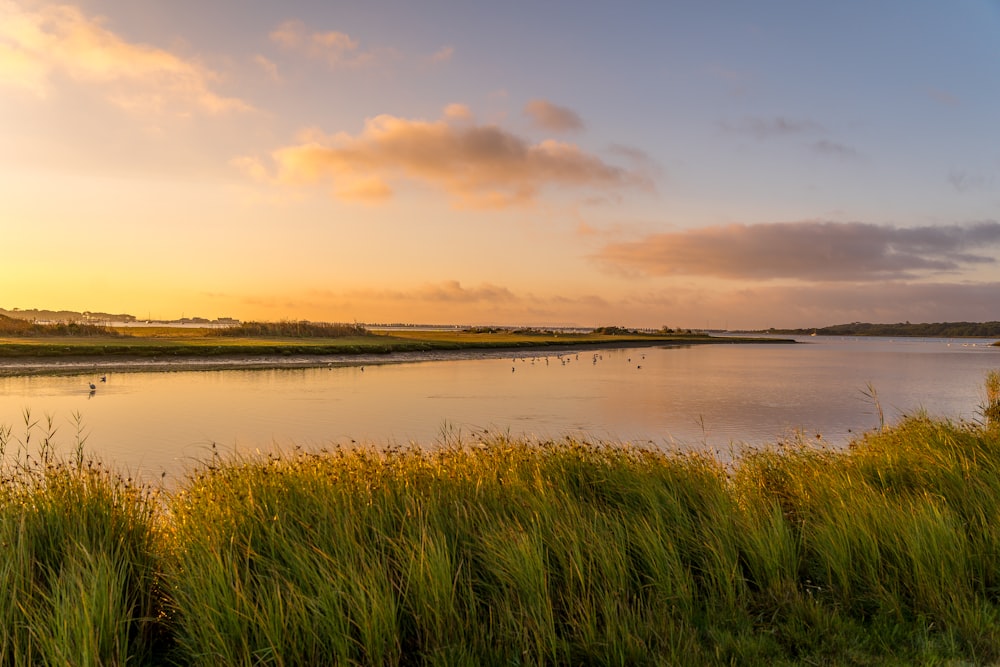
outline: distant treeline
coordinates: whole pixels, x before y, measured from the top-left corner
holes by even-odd
[[[210,330],[209,335],[228,337],[282,337],[305,338],[337,338],[372,335],[363,325],[343,323],[317,323],[306,321],[280,321],[278,322],[245,322],[235,326],[215,329]]]
[[[0,336],[34,337],[57,336],[91,337],[102,336],[121,336],[121,333],[108,327],[77,322],[63,323],[40,324],[35,322],[0,315]]]
[[[86,321],[92,322],[96,321],[105,322],[130,322],[136,319],[133,315],[125,314],[115,314],[89,311],[81,312],[65,310],[16,309],[8,310],[0,307],[0,316],[5,316],[16,319],[31,321],[63,322]]]
[[[987,338],[1000,337],[1000,322],[992,321],[983,323],[967,322],[914,323],[877,324],[857,322],[813,329],[771,330],[777,333],[808,335],[814,333],[821,335],[890,336],[935,337],[951,338],[956,337],[974,337]]]

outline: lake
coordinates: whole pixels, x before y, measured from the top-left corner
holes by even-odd
[[[81,416],[88,451],[129,474],[176,479],[211,454],[213,442],[221,453],[294,447],[317,449],[337,444],[435,444],[458,437],[473,443],[486,431],[545,438],[576,436],[594,440],[630,441],[682,449],[712,449],[726,456],[739,444],[759,445],[797,438],[844,447],[855,435],[879,426],[875,402],[866,394],[872,386],[889,423],[923,408],[935,417],[974,420],[984,399],[983,381],[988,370],[1000,369],[1000,348],[988,345],[994,340],[850,338],[802,337],[796,345],[753,344],[589,350],[562,354],[512,352],[478,353],[467,358],[357,366],[256,370],[108,373],[106,383],[98,380],[100,371],[87,375],[0,377],[0,424],[11,428],[6,457],[16,454],[26,439],[24,411],[40,422],[27,446],[34,455],[48,417],[57,430],[53,438],[59,452],[70,453],[77,436],[72,415]]]

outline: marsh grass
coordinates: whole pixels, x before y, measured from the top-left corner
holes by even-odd
[[[33,460],[29,455],[3,466],[0,499],[0,665],[63,664],[83,665],[126,664],[147,659],[162,645],[159,612],[162,607],[160,577],[164,569],[158,546],[159,526],[154,491],[116,475],[92,460],[78,465],[53,461],[52,456],[43,454]]]
[[[155,492],[89,464],[7,465],[0,501],[0,664],[365,665],[509,665],[894,664],[993,663],[1000,658],[1000,432],[984,424],[956,423],[915,415],[834,451],[795,443],[749,452],[729,465],[703,454],[683,454],[570,439],[534,443],[497,434],[485,442],[446,436],[436,449],[345,449],[208,459],[170,494]]]
[[[248,337],[332,338],[359,337],[371,335],[364,326],[356,323],[320,323],[305,321],[291,321],[287,320],[276,322],[245,322],[229,327],[223,327],[205,330],[208,336],[237,337]]]
[[[985,380],[985,401],[982,407],[983,416],[987,427],[994,428],[1000,428],[1000,371],[994,370],[988,373]]]
[[[13,318],[0,314],[0,336],[35,337],[71,337],[75,338],[112,337],[119,337],[125,334],[119,330],[109,327],[80,322],[42,324],[31,321]]]
[[[727,338],[672,333],[621,335],[593,334],[569,334],[549,332],[523,333],[510,332],[474,333],[459,331],[413,331],[371,332],[358,325],[323,325],[289,322],[285,323],[250,323],[237,327],[210,329],[163,327],[121,329],[107,336],[49,335],[42,337],[0,332],[0,358],[43,359],[59,359],[84,357],[161,359],[311,355],[389,354],[399,352],[499,349],[560,348],[591,345],[724,344],[755,342],[788,343],[779,339]]]

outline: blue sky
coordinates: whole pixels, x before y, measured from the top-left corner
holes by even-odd
[[[8,256],[0,271],[0,306],[274,319],[660,326],[816,326],[848,321],[1000,320],[992,295],[1000,284],[1000,3],[995,1],[921,2],[365,2],[83,2],[62,5],[26,0],[0,0],[0,214]]]

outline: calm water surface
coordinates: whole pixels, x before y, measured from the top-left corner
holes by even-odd
[[[333,368],[137,373],[110,373],[92,395],[87,387],[98,375],[0,377],[0,424],[11,427],[8,458],[24,439],[24,410],[43,423],[51,416],[58,450],[69,452],[76,437],[71,415],[82,414],[89,451],[127,471],[157,478],[163,471],[175,479],[210,454],[212,442],[223,452],[265,450],[296,445],[314,449],[353,441],[373,444],[439,443],[446,432],[474,442],[484,429],[545,438],[580,434],[592,439],[648,442],[667,447],[729,451],[732,444],[766,444],[800,435],[844,446],[853,435],[879,425],[873,402],[863,394],[871,383],[890,422],[921,408],[940,418],[974,419],[983,400],[983,380],[988,370],[1000,368],[1000,348],[988,346],[993,340],[809,338],[796,345],[709,345],[680,348],[635,348],[546,355],[517,353],[501,357]],[[29,447],[34,448],[40,435],[36,430]]]

